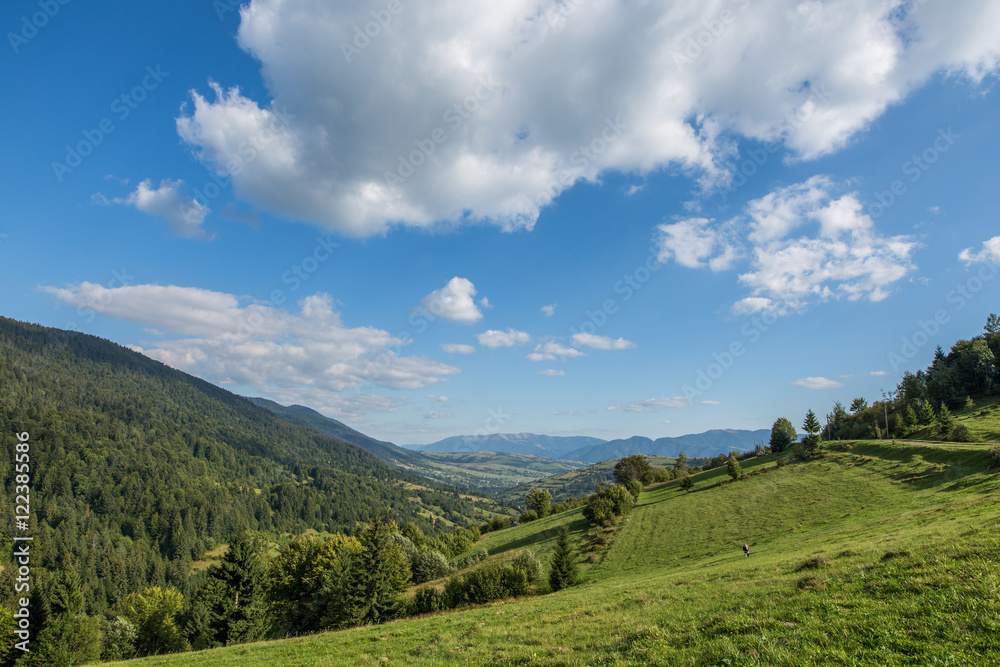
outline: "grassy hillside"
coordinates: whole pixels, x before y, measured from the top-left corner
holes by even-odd
[[[862,442],[837,444],[819,460],[776,467],[773,454],[745,462],[745,473],[764,472],[727,484],[724,469],[698,474],[694,491],[685,494],[673,483],[643,492],[635,509],[617,528],[609,545],[591,559],[580,553],[585,582],[563,592],[337,633],[138,661],[136,667],[196,665],[527,664],[550,665],[817,665],[821,664],[938,665],[995,664],[1000,658],[1000,473],[986,470],[983,445],[921,445]],[[587,526],[577,510],[487,535],[481,543],[496,557],[527,547],[546,559],[560,525],[568,525],[581,546]],[[745,559],[740,546],[749,542],[753,557]]]

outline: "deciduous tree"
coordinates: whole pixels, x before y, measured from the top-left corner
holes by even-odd
[[[779,453],[785,451],[792,443],[798,439],[798,434],[795,428],[789,420],[784,417],[780,417],[774,423],[772,427],[769,443],[772,452]]]

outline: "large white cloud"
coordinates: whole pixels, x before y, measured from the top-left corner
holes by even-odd
[[[219,384],[249,386],[284,402],[298,402],[352,416],[365,409],[385,410],[398,408],[399,399],[361,394],[346,396],[338,393],[360,389],[368,383],[391,389],[413,389],[432,385],[460,372],[458,368],[425,358],[403,355],[405,342],[375,327],[345,327],[328,294],[318,294],[301,299],[297,313],[262,304],[244,303],[236,296],[202,289],[176,286],[138,285],[110,288],[86,282],[61,288],[43,287],[61,302],[154,329],[163,338],[138,350],[169,365]]]
[[[260,61],[270,99],[252,100],[233,88],[216,87],[212,98],[193,92],[193,105],[178,118],[178,132],[212,168],[231,173],[237,196],[279,214],[359,236],[384,232],[391,224],[422,226],[489,219],[509,229],[532,227],[540,207],[580,180],[596,180],[605,169],[644,173],[673,164],[706,184],[723,184],[735,137],[782,142],[797,157],[808,159],[835,151],[933,74],[941,71],[978,81],[996,71],[1000,54],[1000,5],[993,0],[967,0],[957,3],[892,0],[818,0],[630,2],[623,0],[446,0],[388,6],[384,0],[331,3],[320,0],[253,0],[241,10],[238,44]]]
[[[887,237],[879,234],[855,193],[823,176],[815,176],[802,183],[777,189],[763,197],[749,202],[743,215],[722,225],[713,225],[705,219],[689,219],[659,226],[660,258],[675,260],[684,266],[721,268],[731,266],[736,255],[744,253],[749,257],[749,270],[739,275],[739,282],[749,287],[752,293],[733,304],[734,314],[748,314],[761,311],[785,312],[801,309],[813,302],[836,298],[881,300],[887,297],[894,284],[915,268],[911,257],[918,244],[908,236]]]

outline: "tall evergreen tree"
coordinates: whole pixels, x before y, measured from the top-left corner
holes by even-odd
[[[807,414],[802,426],[807,435],[803,440],[803,447],[807,455],[811,456],[819,447],[821,426],[814,412],[810,409]]]
[[[82,612],[84,601],[80,581],[80,577],[75,567],[69,564],[55,575],[50,594],[50,610],[53,615],[74,615]]]
[[[561,530],[551,559],[549,577],[550,586],[553,592],[564,589],[577,583],[578,579],[578,571],[575,557],[572,551],[567,530],[564,525]]]
[[[237,644],[261,639],[265,630],[265,598],[264,593],[266,570],[262,555],[262,545],[258,537],[243,531],[234,537],[222,561],[210,571],[210,578],[217,583],[218,596],[213,600],[212,623],[216,640],[223,645]]]
[[[349,625],[378,624],[392,619],[398,615],[404,605],[400,595],[408,587],[411,574],[410,568],[402,546],[391,537],[397,530],[395,522],[385,520],[377,515],[361,532],[358,537],[362,549],[349,572],[347,588],[347,608]]]

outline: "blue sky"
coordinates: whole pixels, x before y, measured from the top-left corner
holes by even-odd
[[[767,428],[781,415],[799,424],[808,408],[825,415],[833,403],[892,389],[903,371],[926,367],[935,347],[976,334],[997,306],[1000,239],[995,208],[1000,8],[996,3],[881,0],[635,3],[607,0],[415,3],[389,0],[326,3],[316,0],[129,3],[108,14],[90,2],[8,2],[0,12],[3,30],[5,212],[0,221],[3,316],[101,335],[242,394],[307,405],[378,437],[409,444],[480,431],[663,437],[715,428]]]

